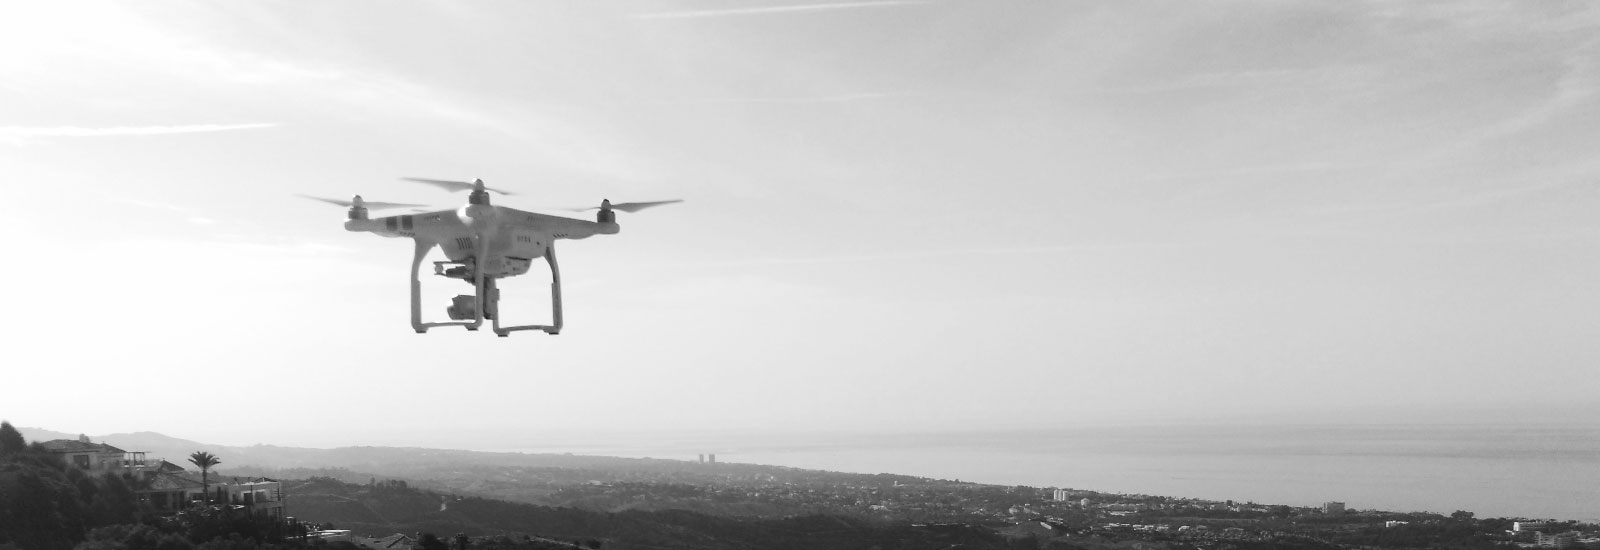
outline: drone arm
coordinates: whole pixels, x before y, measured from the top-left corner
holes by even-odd
[[[597,223],[585,220],[567,220],[567,223],[561,224],[554,234],[556,239],[566,239],[575,240],[584,239],[596,235],[607,235],[620,233],[620,226],[614,222]]]
[[[357,232],[367,232],[390,238],[396,238],[412,236],[413,216],[406,215],[402,216],[390,216],[377,218],[349,220],[345,222],[346,231]]]
[[[597,217],[598,221],[593,221],[529,212],[501,207],[502,212],[510,213],[508,217],[513,223],[551,234],[554,239],[583,239],[597,234],[606,235],[619,233],[621,227],[614,221],[614,217]],[[605,214],[614,214],[607,211]]]

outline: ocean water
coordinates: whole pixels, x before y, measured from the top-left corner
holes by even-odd
[[[847,434],[644,435],[603,440],[569,441],[522,450],[695,460],[699,453],[716,453],[718,461],[765,464],[860,473],[892,473],[967,481],[1291,505],[1314,505],[1337,500],[1352,508],[1448,513],[1465,509],[1481,517],[1556,518],[1600,523],[1600,424],[1552,426],[1438,425],[1135,427],[984,432]]]

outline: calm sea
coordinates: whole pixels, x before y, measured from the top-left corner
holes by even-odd
[[[770,434],[664,437],[658,434],[600,441],[568,441],[521,450],[696,460],[699,453],[716,453],[719,462],[754,463],[861,473],[891,473],[979,482],[1293,505],[1314,505],[1339,500],[1351,508],[1433,512],[1472,511],[1479,517],[1557,518],[1600,523],[1600,425],[1556,426],[1431,425],[1427,426],[1279,426],[1137,427],[1027,431],[876,434]]]

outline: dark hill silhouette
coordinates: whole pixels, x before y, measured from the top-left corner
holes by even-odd
[[[384,534],[396,532],[468,533],[474,536],[503,535],[565,540],[603,540],[605,548],[621,550],[656,548],[741,549],[863,549],[960,548],[973,549],[1008,548],[1005,539],[987,528],[968,526],[921,527],[876,523],[866,519],[821,515],[813,515],[767,520],[738,519],[678,510],[608,513],[572,508],[544,506],[473,497],[459,498],[409,487],[398,481],[352,485],[325,478],[289,482],[288,491],[296,497],[289,503],[291,514],[365,534]]]

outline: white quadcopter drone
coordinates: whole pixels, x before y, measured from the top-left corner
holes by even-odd
[[[411,324],[419,335],[436,326],[463,326],[470,331],[477,331],[485,319],[491,320],[494,333],[505,338],[513,331],[540,330],[555,336],[563,326],[559,269],[554,250],[556,239],[583,239],[596,234],[617,234],[620,229],[614,211],[634,212],[650,207],[682,201],[674,200],[614,204],[604,199],[599,207],[580,208],[573,211],[599,210],[595,222],[530,212],[490,204],[489,191],[507,195],[512,193],[486,187],[480,178],[470,182],[414,178],[403,178],[453,191],[471,190],[467,204],[458,209],[434,211],[415,210],[415,214],[369,218],[368,209],[420,207],[424,205],[364,201],[358,194],[348,201],[303,195],[307,198],[349,207],[345,229],[393,238],[411,237],[416,245],[411,273]],[[548,261],[552,279],[552,320],[550,325],[500,326],[498,279],[526,274],[533,260],[542,257]],[[474,286],[474,295],[456,295],[447,309],[449,322],[423,322],[421,312],[421,281],[418,274],[424,258],[437,245],[449,260],[433,262],[435,275],[462,280]]]

